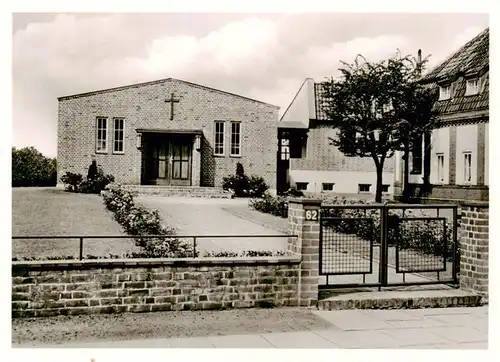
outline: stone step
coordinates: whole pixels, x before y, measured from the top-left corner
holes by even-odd
[[[128,191],[137,193],[140,195],[159,196],[168,197],[181,197],[204,198],[232,198],[232,193],[216,187],[205,187],[173,186],[126,185],[123,185],[122,188]]]
[[[318,300],[318,309],[327,311],[353,309],[409,309],[432,308],[465,307],[477,307],[488,303],[479,295],[457,289],[452,289],[442,288],[444,289],[422,290],[405,290],[359,291],[346,291],[330,292],[329,297]]]

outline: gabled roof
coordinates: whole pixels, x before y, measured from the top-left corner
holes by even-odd
[[[146,86],[164,83],[170,82],[172,81],[184,83],[189,85],[211,91],[233,96],[247,100],[263,104],[274,107],[279,109],[279,106],[274,105],[236,94],[205,86],[197,84],[174,78],[167,78],[158,80],[140,83],[122,86],[99,90],[88,92],[65,96],[59,97],[58,98],[59,101],[64,100],[94,95],[99,94],[106,93],[134,88],[138,88]]]
[[[428,83],[452,81],[459,76],[471,77],[483,75],[489,68],[489,27],[474,38],[465,44],[449,57],[422,78],[422,82]]]

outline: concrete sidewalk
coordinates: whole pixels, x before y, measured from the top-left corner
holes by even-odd
[[[395,349],[399,348],[422,349],[488,349],[488,308],[485,306],[474,308],[417,309],[411,310],[355,310],[333,311],[314,311],[313,313],[332,324],[330,328],[293,332],[198,337],[98,342],[90,343],[77,343],[61,345],[46,345],[33,347],[96,348],[345,348],[365,349],[382,348]],[[30,347],[26,345],[15,345],[12,347]]]

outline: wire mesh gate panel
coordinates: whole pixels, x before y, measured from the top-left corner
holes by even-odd
[[[457,239],[458,229],[456,205],[359,204],[329,206],[321,208],[319,262],[320,288],[371,286],[381,287],[386,286],[435,284],[457,284],[458,276],[459,253]]]

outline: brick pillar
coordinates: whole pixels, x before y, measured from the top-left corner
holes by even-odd
[[[489,229],[488,225],[489,213],[489,204],[486,202],[467,202],[462,205],[462,229],[460,241],[461,254],[460,259],[460,287],[465,290],[471,291],[487,297],[488,295],[488,268],[489,246]]]
[[[321,200],[311,199],[290,199],[288,206],[288,231],[290,235],[297,235],[299,238],[289,238],[288,245],[288,251],[293,254],[301,256],[301,271],[299,283],[299,305],[307,307],[317,306],[318,300],[319,257],[320,229],[319,216]]]
[[[194,140],[193,142],[192,161],[192,178],[191,176],[192,182],[192,186],[200,186],[201,184],[201,150],[202,140],[201,138],[198,142],[196,137],[203,137],[197,135]],[[199,143],[199,149],[197,149],[197,143]]]

